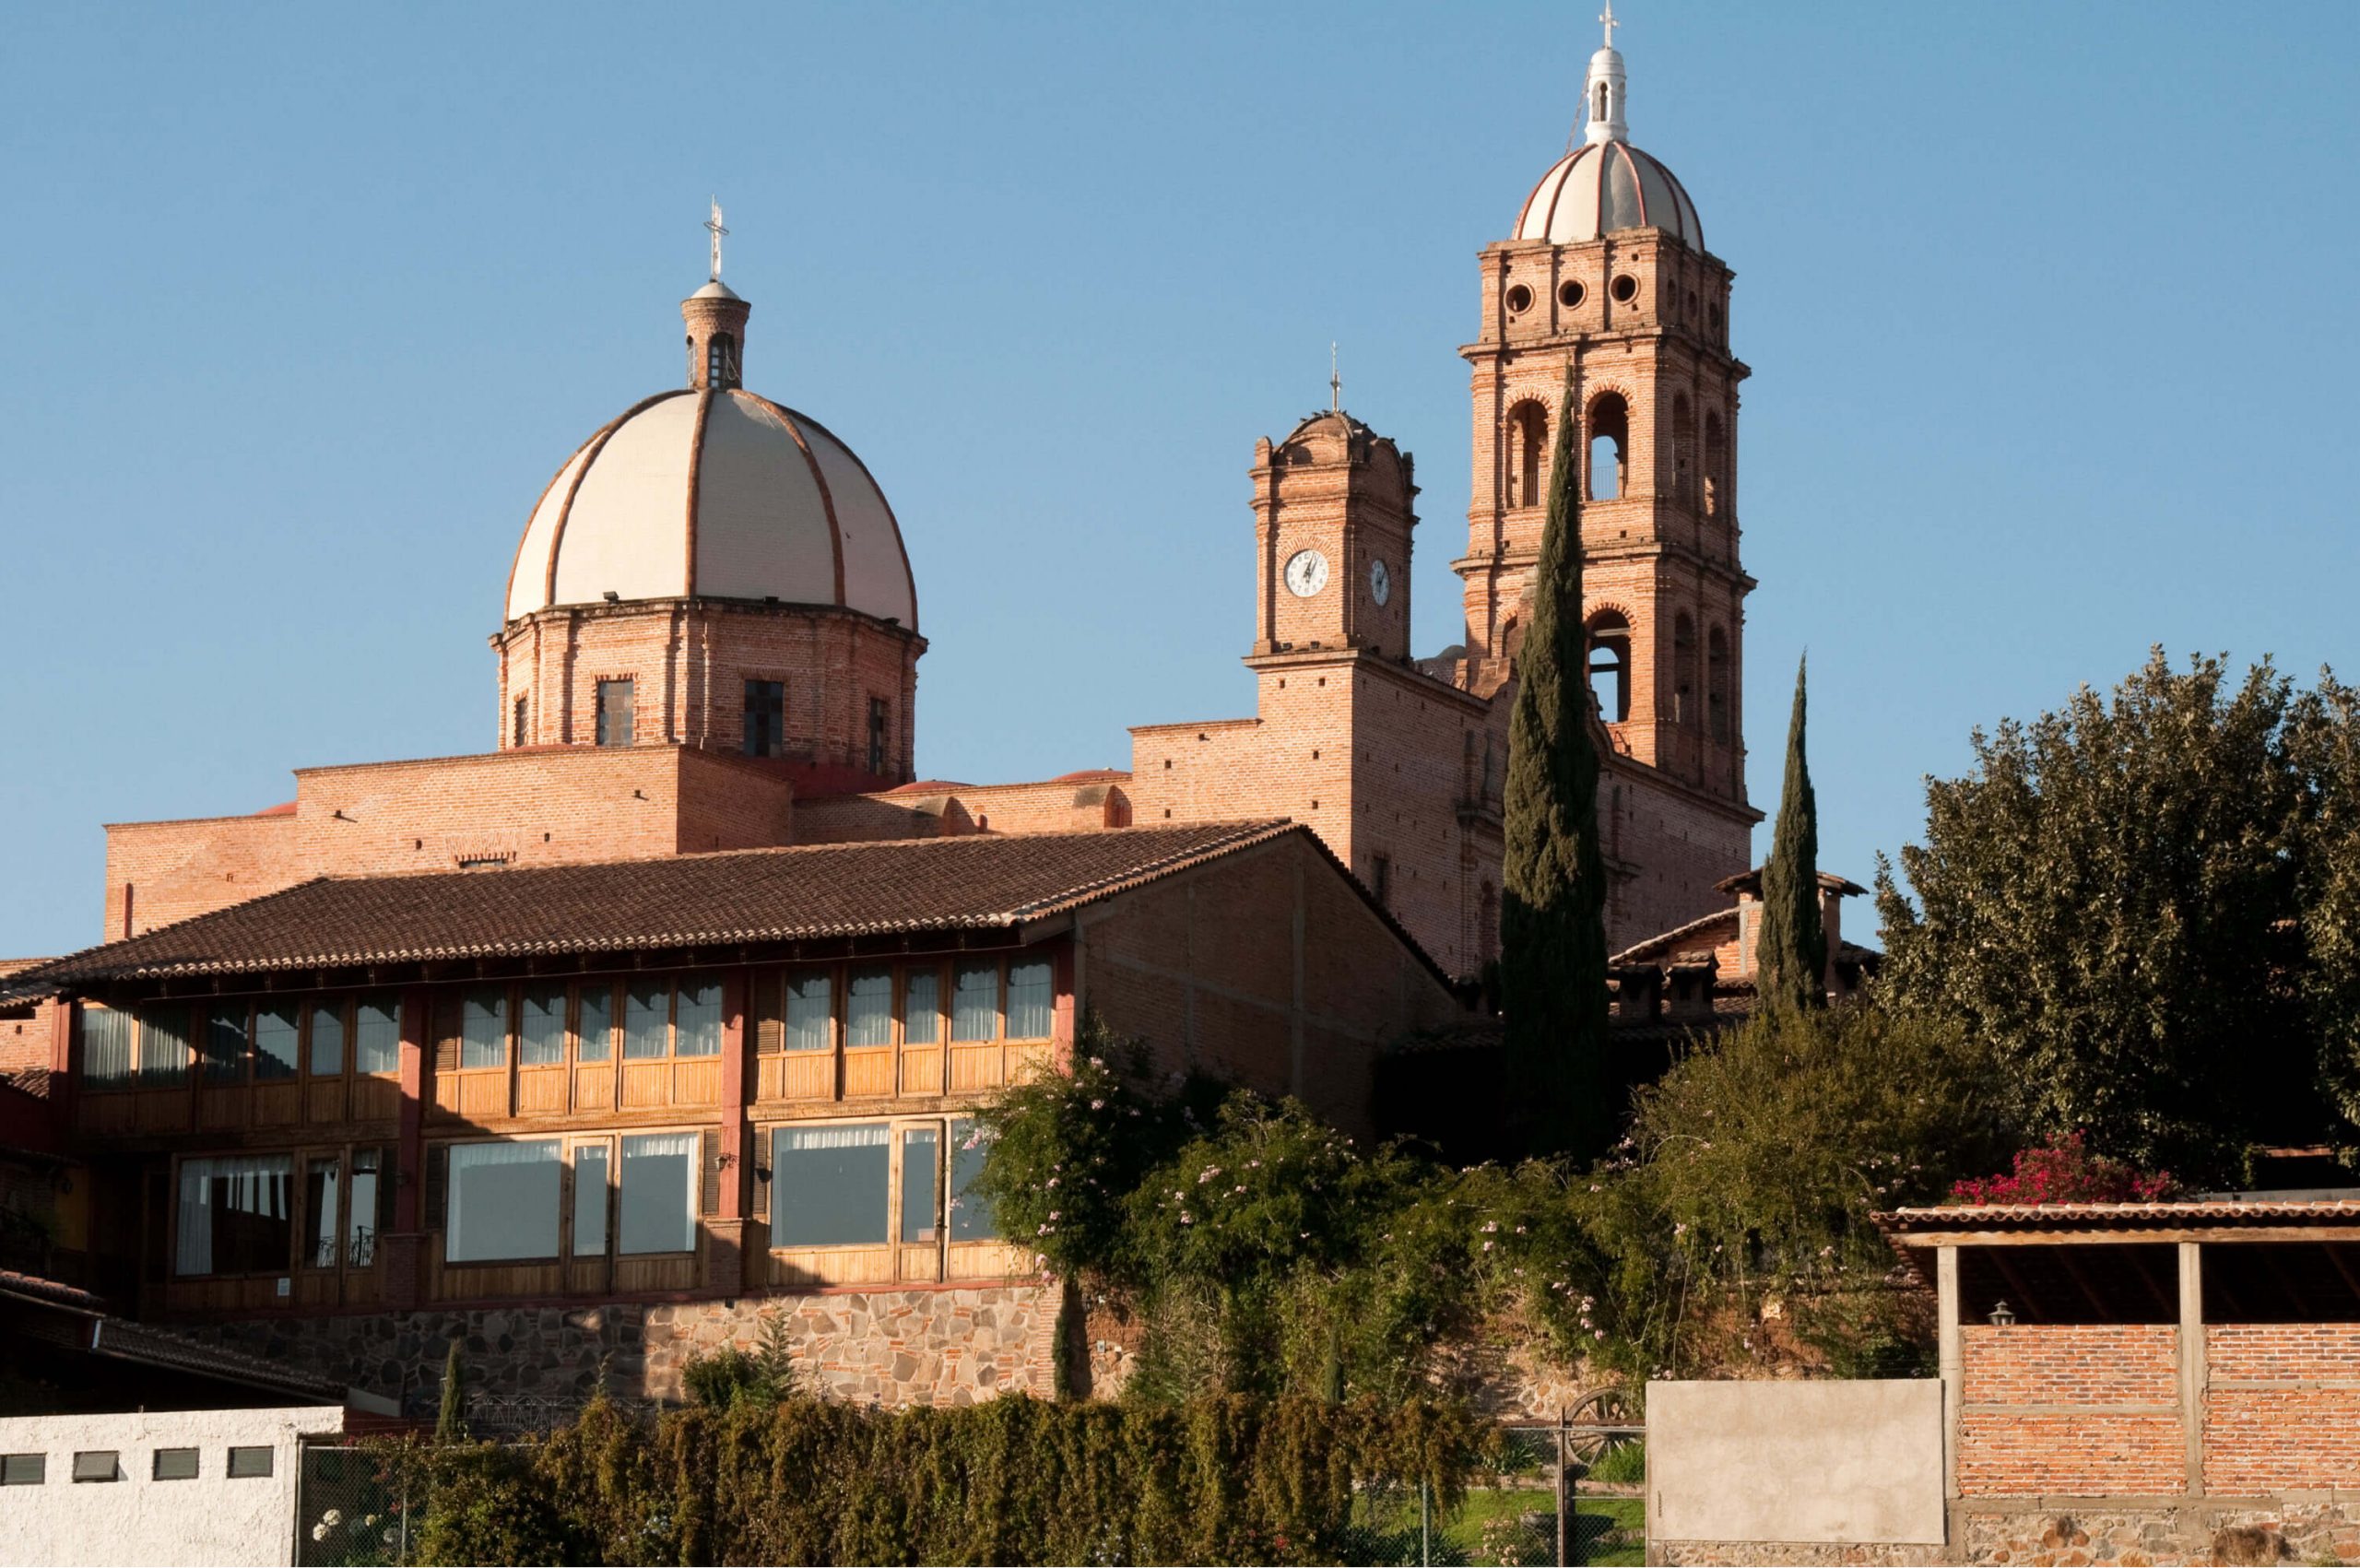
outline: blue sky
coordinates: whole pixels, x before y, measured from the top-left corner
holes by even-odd
[[[1127,725],[1250,712],[1251,447],[1325,400],[1328,342],[1340,341],[1347,406],[1417,454],[1424,512],[1412,585],[1420,652],[1454,642],[1467,488],[1476,259],[1564,145],[1597,29],[1588,6],[612,6],[19,7],[0,65],[0,953],[56,952],[97,938],[104,820],[235,813],[291,797],[294,766],[488,749],[497,719],[489,636],[524,517],[551,472],[590,430],[678,375],[677,301],[702,279],[706,195],[729,207],[729,280],[753,301],[749,383],[823,419],[868,460],[903,520],[932,649],[921,667],[920,770],[983,782],[1127,762]],[[1732,345],[1753,368],[1740,422],[1739,512],[1752,572],[1745,690],[1755,801],[1775,810],[1788,692],[1807,643],[1824,865],[1857,876],[1922,827],[1921,775],[1961,771],[1971,729],[2118,678],[2154,643],[2353,670],[2353,289],[2360,6],[1724,5],[1626,0],[1633,138],[1681,173],[1736,281]]]

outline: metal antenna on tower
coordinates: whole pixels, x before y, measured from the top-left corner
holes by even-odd
[[[1331,412],[1340,412],[1340,380],[1338,369],[1337,344],[1331,340]]]
[[[715,195],[711,201],[710,218],[704,227],[711,235],[710,279],[715,281],[720,280],[722,269],[722,238],[730,232],[723,224],[723,210]]]

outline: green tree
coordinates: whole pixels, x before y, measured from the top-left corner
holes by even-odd
[[[1758,996],[1774,1006],[1804,1007],[1823,1001],[1827,950],[1818,879],[1818,841],[1815,796],[1810,778],[1806,753],[1807,661],[1799,665],[1788,743],[1784,781],[1772,849],[1762,878],[1763,915],[1757,945]]]
[[[1574,383],[1570,370],[1558,417],[1542,540],[1517,670],[1504,789],[1504,852],[1501,972],[1510,1102],[1532,1149],[1595,1154],[1611,1139],[1618,1108],[1610,1102],[1605,1046],[1608,1015],[1604,912],[1606,887],[1596,819],[1599,764],[1590,728],[1592,702],[1586,679]]]
[[[1896,1005],[1951,1021],[1993,1047],[2009,1067],[2025,1132],[2045,1139],[2086,1127],[2093,1149],[2201,1183],[2238,1179],[2250,1145],[2309,1141],[2326,1135],[2318,1041],[2327,1041],[2349,1114],[2360,959],[2350,950],[2350,916],[2360,912],[2360,768],[2353,767],[2353,701],[2330,680],[2302,702],[2266,660],[2236,683],[2220,658],[2198,658],[2176,671],[2159,650],[2108,697],[2083,687],[2061,710],[1972,737],[1976,764],[1965,778],[1928,781],[1927,843],[1901,852],[1915,904],[1881,859],[1877,902],[1888,951],[1881,985]]]
[[[435,1437],[438,1444],[448,1444],[466,1442],[467,1435],[466,1417],[466,1397],[462,1341],[454,1337],[449,1343],[442,1382]]]

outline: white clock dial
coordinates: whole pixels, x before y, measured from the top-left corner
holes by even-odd
[[[1384,606],[1389,601],[1390,584],[1390,572],[1386,563],[1382,559],[1372,560],[1369,573],[1370,590],[1375,602],[1379,607]]]
[[[1290,591],[1298,597],[1309,598],[1319,593],[1328,583],[1328,564],[1324,555],[1316,549],[1306,548],[1296,553],[1288,560],[1283,570],[1283,579]]]

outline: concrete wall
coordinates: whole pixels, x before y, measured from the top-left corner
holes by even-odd
[[[1925,1381],[1650,1383],[1647,1393],[1648,1454],[1647,1537],[1651,1551],[1684,1541],[1874,1545],[1941,1544],[1945,1539],[1941,1385]]]
[[[0,1487],[0,1564],[284,1564],[292,1562],[299,1447],[303,1437],[342,1433],[345,1411],[333,1406],[0,1419],[0,1455],[45,1454],[47,1474],[41,1485]],[[153,1480],[154,1451],[172,1447],[198,1448],[198,1475],[190,1480]],[[266,1444],[275,1449],[271,1476],[232,1480],[227,1475],[229,1448]],[[119,1480],[107,1483],[73,1481],[77,1452],[115,1450]]]

